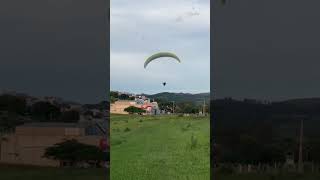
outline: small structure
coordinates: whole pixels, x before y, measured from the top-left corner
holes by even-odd
[[[139,96],[134,99],[136,100],[119,100],[111,104],[110,111],[111,113],[118,114],[127,114],[129,113],[123,110],[127,108],[129,107],[132,106],[145,110],[147,112],[144,114],[153,115],[157,115],[161,113],[157,102],[151,102],[150,99],[149,99],[144,96]]]
[[[80,124],[74,123],[29,123],[16,127],[16,128],[14,133],[5,135],[0,141],[0,162],[10,164],[28,165],[45,166],[53,166],[57,167],[61,165],[59,161],[48,159],[43,157],[46,148],[53,146],[54,144],[62,142],[66,140],[74,139],[81,143],[92,145],[99,146],[101,139],[105,138],[105,133],[97,133],[100,131],[98,129],[94,130],[95,126],[84,126]]]
[[[123,110],[126,109],[126,108],[132,106],[139,107],[141,106],[137,105],[135,101],[125,100],[119,100],[111,104],[110,109],[110,113],[119,114],[127,114],[129,113]]]

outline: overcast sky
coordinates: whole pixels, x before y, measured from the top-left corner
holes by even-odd
[[[210,0],[140,0],[136,1],[128,0],[111,0],[111,57],[110,62],[111,82],[111,89],[116,90],[137,93],[179,92],[197,93],[210,91]],[[167,51],[175,53],[181,60],[181,64],[168,58],[163,58],[153,62],[145,70],[143,67],[144,62],[149,56],[160,51]],[[167,82],[166,86],[161,85],[163,82]]]
[[[105,19],[105,6],[106,4],[104,0],[96,0],[92,1],[84,0],[0,0],[0,90],[10,90],[37,96],[57,96],[69,100],[87,103],[97,102],[105,100],[109,87],[108,78],[109,64],[106,58],[106,34],[108,34]]]
[[[211,70],[213,90],[212,91],[215,97],[253,98],[273,100],[279,100],[295,98],[316,97],[320,97],[320,25],[319,21],[320,17],[320,1],[312,0],[244,0],[227,0],[227,4],[225,7],[215,6],[214,12],[213,25],[214,29],[212,45],[216,51],[212,51],[213,61]]]
[[[212,20],[212,44],[216,49],[212,54],[211,82],[213,93],[216,97],[232,96],[241,98],[284,99],[302,97],[320,97],[320,46],[319,1],[311,0],[273,0],[227,0],[226,7],[216,6],[214,10],[215,16]],[[107,50],[105,14],[105,0],[99,0],[51,0],[47,1],[33,0],[0,0],[0,90],[6,89],[29,93],[36,96],[51,95],[82,102],[94,102],[104,100],[109,88]],[[165,91],[186,92],[208,92],[210,85],[210,50],[210,33],[209,0],[140,0],[136,1],[122,0],[111,0],[111,89],[123,91],[153,93]],[[168,59],[151,63],[146,70],[142,66],[147,57],[158,51],[170,51],[176,53],[182,61],[181,65]],[[164,80],[168,83],[166,87],[161,86]]]

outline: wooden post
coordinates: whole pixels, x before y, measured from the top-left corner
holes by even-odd
[[[303,149],[303,119],[301,119],[300,131],[299,144],[299,153],[298,168],[298,172],[301,173],[303,172],[303,151],[302,153]]]

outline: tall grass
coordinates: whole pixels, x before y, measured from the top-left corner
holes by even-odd
[[[190,117],[166,116],[151,116],[111,115],[111,176],[112,180],[188,180],[210,180],[210,154],[209,149],[210,139],[209,118],[204,117],[201,119]],[[113,131],[118,128],[121,129],[130,128],[130,132],[118,131]],[[128,123],[124,122],[128,119]],[[118,122],[117,124],[112,122]]]

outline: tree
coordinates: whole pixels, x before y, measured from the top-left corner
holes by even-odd
[[[178,113],[187,113],[194,114],[199,112],[199,108],[198,107],[195,103],[191,102],[181,102],[177,104],[176,111]]]
[[[110,94],[110,102],[113,103],[119,99],[119,93],[114,91],[111,91]]]
[[[80,118],[80,114],[79,112],[74,110],[69,110],[71,111],[66,111],[62,113],[60,120],[63,122],[78,122]]]
[[[15,96],[9,95],[1,95],[0,98],[0,111],[7,111],[11,113],[14,113],[22,115],[26,112],[26,100],[23,98]]]
[[[94,161],[96,165],[103,161],[107,161],[109,160],[106,152],[104,152],[99,148],[97,146],[80,143],[76,140],[72,139],[73,140],[67,140],[63,142],[55,144],[54,146],[50,147],[49,147],[45,150],[44,157],[49,159],[58,160],[62,162],[69,162],[73,167],[76,163],[81,162],[87,162]]]
[[[121,94],[119,97],[119,99],[124,100],[128,100],[130,98],[129,95],[125,94]]]
[[[117,100],[115,97],[111,96],[110,98],[110,102],[113,103]]]
[[[146,112],[146,111],[140,108],[133,106],[132,106],[125,108],[124,111],[129,113],[130,114],[141,114]]]
[[[168,111],[172,112],[172,105],[173,105],[171,101],[170,103],[167,99],[161,98],[156,98],[155,100],[158,104],[159,108],[162,110],[164,110],[168,112]]]
[[[19,115],[18,114],[9,112],[9,113],[4,114],[0,114],[0,133],[14,130],[15,127],[24,123],[25,121],[24,117]]]
[[[60,117],[61,113],[59,108],[53,105],[48,102],[38,102],[34,104],[33,104],[31,108],[31,116],[39,121],[44,121],[42,122],[50,121],[56,119],[57,119]]]
[[[94,113],[92,111],[88,110],[84,112],[83,115],[85,116],[89,116],[93,117]]]
[[[111,97],[118,98],[118,94],[120,93],[113,91],[111,91],[110,94]]]

